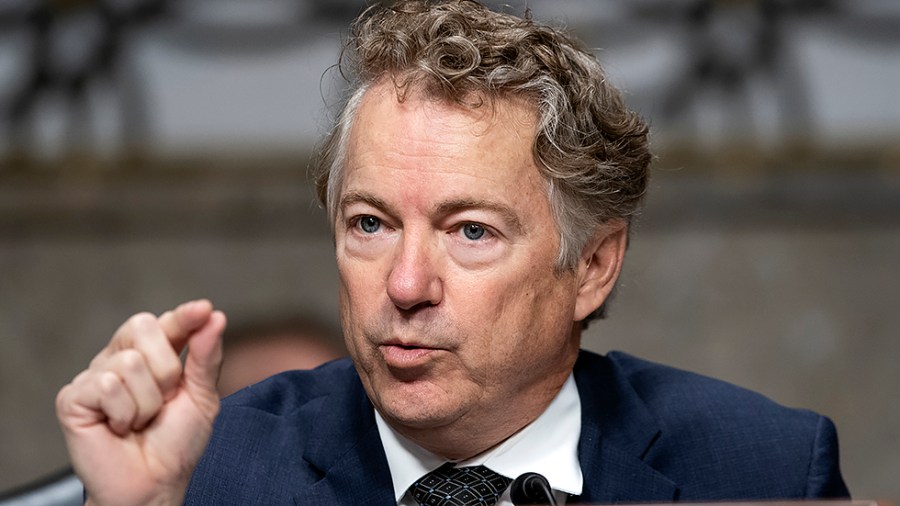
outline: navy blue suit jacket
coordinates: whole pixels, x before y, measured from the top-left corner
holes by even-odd
[[[582,405],[582,430],[578,451],[584,477],[584,490],[580,500],[588,503],[751,500],[848,496],[839,468],[836,432],[831,421],[812,412],[782,407],[758,394],[718,381],[614,352],[605,357],[582,350],[574,370]],[[185,504],[393,505],[395,501],[389,470],[374,419],[373,409],[351,362],[345,358],[314,370],[283,373],[225,399],[207,450],[193,476]]]

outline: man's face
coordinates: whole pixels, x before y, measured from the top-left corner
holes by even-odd
[[[474,111],[432,101],[413,92],[400,104],[391,85],[380,84],[366,93],[351,133],[335,228],[343,326],[348,346],[373,404],[392,426],[429,449],[429,437],[483,438],[496,444],[535,418],[557,393],[577,357],[578,339],[572,332],[577,287],[574,273],[554,271],[560,241],[548,202],[546,187],[533,161],[531,147],[535,132],[534,115],[513,101],[498,101],[494,110],[487,106]],[[446,455],[452,450],[430,445]]]

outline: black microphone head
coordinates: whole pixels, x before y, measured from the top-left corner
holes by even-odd
[[[549,484],[545,477],[540,474],[532,472],[528,472],[521,475],[513,481],[510,491],[510,497],[512,501],[516,506],[525,505],[551,505],[555,506],[556,502]]]

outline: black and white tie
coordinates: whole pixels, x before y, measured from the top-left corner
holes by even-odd
[[[410,489],[413,496],[421,506],[494,506],[502,492],[509,486],[511,479],[502,476],[484,466],[479,466],[455,468],[453,463],[448,463],[427,474],[413,484]]]

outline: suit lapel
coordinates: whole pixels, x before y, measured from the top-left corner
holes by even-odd
[[[358,378],[354,376],[353,387],[332,394],[326,399],[316,417],[315,432],[311,434],[303,458],[321,478],[293,498],[296,505],[331,505],[338,504],[379,505],[395,503],[395,499],[389,469],[375,421],[372,407]]]
[[[575,367],[575,378],[582,404],[582,430],[579,446],[579,457],[584,477],[584,488],[581,498],[582,502],[607,503],[630,502],[668,502],[677,499],[678,486],[646,463],[642,458],[661,435],[659,427],[629,383],[615,373],[614,365],[605,357],[582,351]]]

